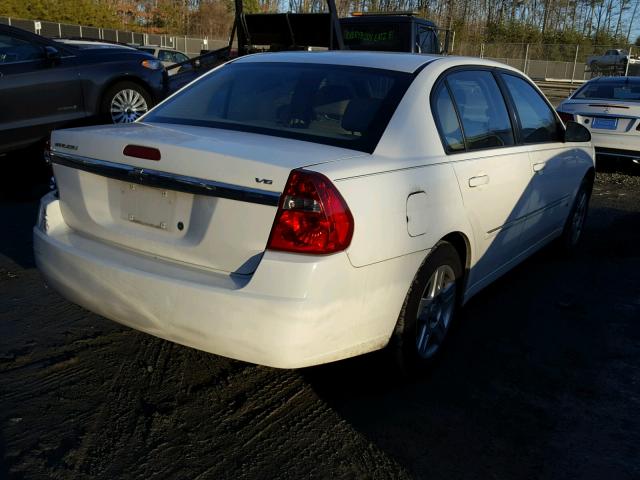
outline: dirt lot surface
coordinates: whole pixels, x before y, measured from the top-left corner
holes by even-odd
[[[32,262],[31,229],[36,217],[35,188],[27,194],[5,196],[0,205],[0,218],[5,219],[0,240],[0,478],[160,478],[219,479],[260,478],[423,478],[428,479],[521,478],[640,479],[640,176],[627,172],[598,173],[584,240],[575,256],[562,259],[550,250],[542,251],[472,300],[464,311],[439,362],[429,374],[412,382],[401,382],[386,370],[385,357],[378,354],[305,370],[285,371],[250,365],[179,346],[118,325],[71,304],[47,287]]]

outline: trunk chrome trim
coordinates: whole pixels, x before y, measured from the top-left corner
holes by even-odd
[[[251,203],[273,206],[278,206],[281,194],[277,192],[262,190],[219,182],[150,169],[135,167],[123,164],[52,151],[51,156],[52,163],[127,182],[153,187],[206,196],[224,198]]]

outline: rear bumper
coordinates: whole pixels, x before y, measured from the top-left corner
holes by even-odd
[[[78,234],[68,228],[62,218],[58,202],[50,195],[43,199],[40,219],[34,230],[35,262],[49,284],[70,300],[98,314],[141,331],[194,348],[240,360],[281,368],[296,368],[333,361],[381,348],[387,343],[411,280],[420,262],[417,257],[408,256],[363,268],[354,268],[344,253],[321,257],[266,252],[255,274],[246,277],[207,272],[119,248]]]
[[[595,148],[596,155],[603,156],[627,156],[631,158],[640,158],[640,135],[619,134],[607,133],[605,134],[592,131],[592,143]]]

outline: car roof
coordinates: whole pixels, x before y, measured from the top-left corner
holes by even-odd
[[[608,83],[620,83],[620,84],[624,83],[628,84],[629,83],[636,84],[640,83],[640,77],[630,76],[601,76],[590,80],[586,83],[610,82]]]
[[[435,27],[435,24],[431,21],[420,17],[416,17],[412,15],[405,15],[400,14],[396,15],[369,15],[346,17],[340,19],[340,24],[351,24],[355,25],[359,24],[382,23],[388,24],[399,23],[412,23],[412,22]]]
[[[432,63],[444,64],[448,67],[465,66],[496,67],[517,72],[518,70],[505,64],[489,60],[472,57],[433,55],[398,52],[360,51],[317,51],[311,52],[303,51],[291,52],[261,53],[244,56],[232,61],[242,63],[261,63],[265,62],[305,63],[353,66],[391,70],[408,73],[413,73]]]
[[[233,63],[261,63],[265,62],[306,63],[339,65],[376,68],[410,73],[442,57],[435,55],[420,55],[407,53],[357,51],[322,51],[304,52],[289,52],[263,53],[244,56],[237,59]]]

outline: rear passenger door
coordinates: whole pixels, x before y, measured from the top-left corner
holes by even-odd
[[[525,79],[516,74],[500,73],[501,78],[514,106],[517,121],[520,131],[521,141],[528,147],[533,177],[530,188],[530,216],[524,224],[523,241],[532,248],[562,228],[563,223],[568,213],[568,206],[572,192],[566,188],[567,179],[574,178],[575,174],[572,169],[576,167],[572,150],[563,141],[563,128],[551,107],[538,91]]]
[[[517,145],[512,120],[500,89],[492,71],[479,69],[475,70],[457,70],[448,74],[436,85],[432,98],[432,107],[439,131],[455,171],[467,213],[473,227],[477,249],[475,261],[472,265],[469,278],[469,289],[480,288],[507,269],[524,250],[521,238],[523,223],[529,212],[529,189],[532,173],[527,146]]]

